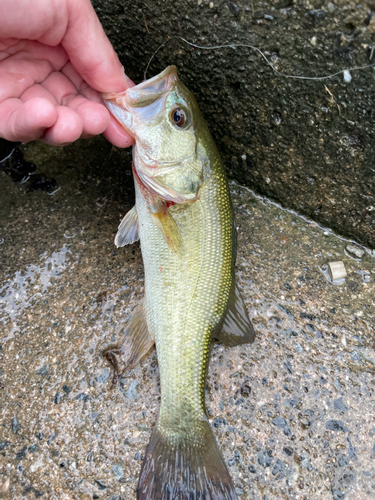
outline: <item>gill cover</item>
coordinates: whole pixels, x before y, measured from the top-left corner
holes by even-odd
[[[200,112],[193,96],[179,80],[175,66],[170,66],[157,76],[119,94],[103,94],[104,102],[112,114],[135,139],[135,145],[133,149],[133,162],[139,180],[150,193],[167,202],[178,203],[185,203],[197,200],[199,188],[203,180],[203,172],[208,160],[206,152],[199,144],[196,128],[197,122],[200,117]]]

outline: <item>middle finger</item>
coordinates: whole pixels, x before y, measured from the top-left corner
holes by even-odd
[[[82,132],[82,138],[88,138],[100,134],[107,128],[109,120],[109,114],[104,105],[85,98],[79,91],[70,79],[60,72],[52,72],[43,83],[43,87],[50,92],[61,106],[65,106],[76,112],[82,120],[83,127]]]

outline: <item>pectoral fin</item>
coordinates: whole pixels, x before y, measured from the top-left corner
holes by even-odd
[[[155,223],[162,234],[168,246],[172,252],[179,252],[181,245],[181,239],[178,228],[177,224],[168,210],[165,205],[165,209],[160,210],[156,212],[151,212],[151,215]]]
[[[181,245],[181,238],[177,224],[168,210],[168,206],[166,201],[158,196],[147,188],[140,178],[139,174],[133,165],[133,171],[134,177],[142,194],[142,195],[146,202],[152,218],[172,252],[179,252]]]
[[[241,345],[245,343],[252,343],[255,338],[255,332],[250,320],[239,289],[235,283],[230,295],[227,313],[223,323],[221,331],[212,335],[224,345],[231,346]]]
[[[135,205],[125,216],[119,226],[118,231],[115,238],[115,243],[117,248],[122,247],[126,245],[131,244],[139,240],[138,227],[138,216]]]
[[[103,351],[102,355],[113,365],[115,372],[113,384],[117,382],[125,371],[136,366],[139,362],[150,350],[154,344],[155,340],[149,333],[143,304],[140,304],[134,311],[132,316],[126,328],[125,335],[125,339],[122,344],[109,347]]]

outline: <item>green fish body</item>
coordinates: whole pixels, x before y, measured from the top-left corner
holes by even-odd
[[[254,332],[235,281],[234,271],[236,242],[232,205],[224,165],[193,96],[178,79],[175,67],[169,67],[163,73],[119,95],[104,96],[110,111],[135,137],[136,143],[133,154],[133,169],[136,193],[136,205],[121,223],[116,239],[117,246],[134,242],[139,236],[145,269],[145,299],[130,321],[124,346],[112,355],[121,354],[126,366],[134,366],[155,342],[161,379],[161,404],[159,417],[146,452],[137,491],[138,500],[233,500],[237,498],[233,485],[214,438],[205,410],[205,384],[212,338],[216,338],[226,345],[236,345],[254,340]]]

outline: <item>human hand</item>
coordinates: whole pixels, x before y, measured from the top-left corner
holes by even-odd
[[[102,133],[110,142],[119,147],[131,146],[133,140],[110,114],[101,100],[100,92],[121,92],[134,84],[127,77],[103,29],[89,0],[0,0],[0,137],[13,141],[27,142],[38,139],[55,146],[63,146],[81,138],[88,138]]]

